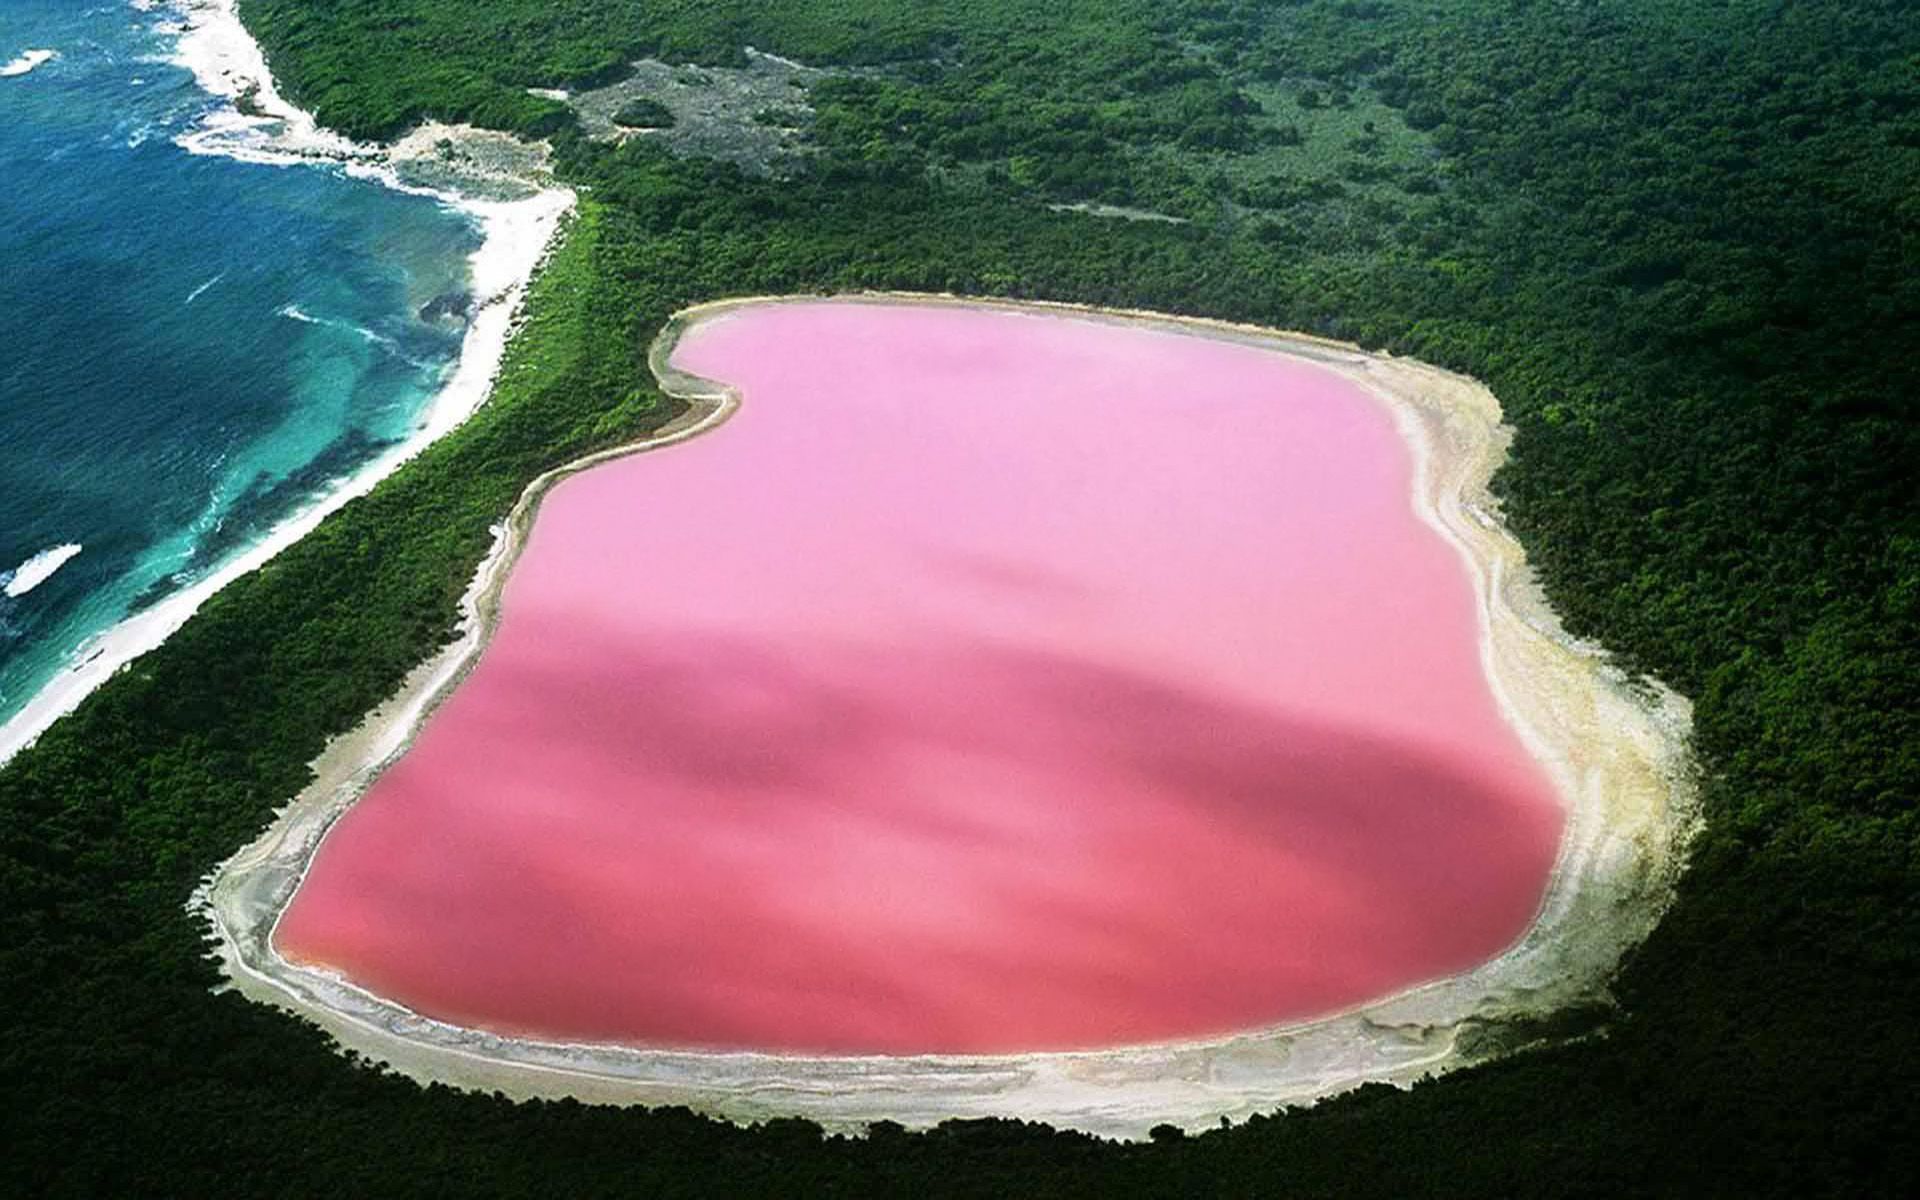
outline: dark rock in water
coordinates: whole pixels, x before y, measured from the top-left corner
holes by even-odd
[[[235,109],[245,117],[279,119],[276,114],[267,110],[260,102],[261,86],[257,83],[249,82],[244,85],[233,101]]]
[[[463,322],[469,317],[472,307],[473,298],[470,293],[463,291],[452,291],[436,297],[418,309],[418,317],[424,321],[445,320]]]

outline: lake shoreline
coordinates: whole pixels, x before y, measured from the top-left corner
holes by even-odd
[[[842,1129],[885,1118],[919,1126],[954,1116],[1018,1116],[1109,1135],[1138,1136],[1162,1120],[1194,1128],[1310,1100],[1374,1080],[1403,1083],[1485,1057],[1467,1030],[1600,998],[1621,954],[1644,937],[1668,902],[1692,824],[1685,702],[1658,687],[1634,688],[1592,648],[1564,636],[1485,489],[1509,441],[1495,399],[1473,380],[1337,342],[1228,323],[1098,308],[886,293],[721,301],[676,313],[653,343],[649,359],[663,388],[692,407],[651,438],[567,464],[528,485],[463,599],[461,639],[411,674],[400,692],[316,760],[317,778],[263,835],[214,872],[191,906],[212,921],[218,954],[238,990],[311,1019],[363,1056],[387,1062],[414,1078],[507,1093],[618,1103],[682,1104],[739,1120],[798,1114]],[[1389,410],[1415,453],[1415,506],[1468,566],[1478,601],[1483,666],[1508,719],[1552,777],[1567,809],[1567,832],[1540,913],[1514,947],[1481,967],[1328,1017],[1222,1038],[1095,1051],[971,1056],[847,1057],[660,1051],[515,1039],[439,1023],[374,996],[335,975],[290,964],[272,949],[272,929],[334,819],[405,749],[422,722],[479,658],[497,618],[499,595],[546,491],[562,478],[614,458],[675,443],[719,424],[738,402],[734,391],[675,371],[667,360],[684,330],[749,304],[840,302],[945,304],[1113,322],[1247,343],[1308,359],[1353,381]]]

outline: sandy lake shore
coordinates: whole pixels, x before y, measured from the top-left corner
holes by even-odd
[[[1566,810],[1566,834],[1540,912],[1519,942],[1479,968],[1329,1017],[1222,1038],[1084,1052],[969,1056],[843,1057],[691,1052],[533,1041],[451,1026],[403,1009],[332,974],[289,963],[272,950],[272,930],[331,824],[408,745],[417,728],[478,659],[498,618],[500,593],[546,493],[559,479],[612,458],[671,445],[720,424],[740,401],[730,389],[674,371],[667,360],[684,330],[749,305],[823,301],[820,297],[750,298],[700,306],[677,315],[654,343],[649,360],[663,387],[691,404],[687,413],[647,440],[571,463],[534,481],[521,497],[464,597],[461,638],[410,675],[400,692],[316,760],[317,776],[262,836],[219,867],[193,897],[234,988],[319,1024],[345,1046],[416,1078],[524,1097],[570,1096],[594,1102],[677,1104],[739,1120],[798,1114],[841,1129],[884,1118],[912,1125],[984,1115],[1026,1118],[1107,1135],[1137,1137],[1162,1121],[1194,1128],[1312,1100],[1370,1081],[1405,1082],[1488,1058],[1500,1039],[1477,1036],[1502,1022],[1600,998],[1623,953],[1646,936],[1669,902],[1693,824],[1686,701],[1655,684],[1627,681],[1597,648],[1570,639],[1550,610],[1487,487],[1511,440],[1494,396],[1474,381],[1418,363],[1303,335],[1146,313],[910,295],[861,295],[841,301],[978,305],[1045,318],[1117,322],[1252,345],[1308,360],[1351,381],[1387,408],[1414,451],[1416,511],[1456,550],[1475,588],[1483,665],[1508,721],[1552,777]]]

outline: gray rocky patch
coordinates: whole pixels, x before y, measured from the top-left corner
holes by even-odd
[[[544,142],[524,142],[507,133],[430,122],[418,127],[386,150],[387,162],[405,184],[489,200],[518,201],[553,185],[550,164],[550,147]]]
[[[735,68],[669,64],[652,58],[634,63],[631,76],[607,87],[576,93],[568,97],[589,137],[608,140],[642,137],[658,140],[681,156],[711,158],[736,164],[752,174],[780,177],[796,174],[809,154],[808,131],[814,115],[807,92],[813,83],[833,73],[746,48],[746,66]],[[638,98],[659,101],[674,115],[673,126],[657,129],[626,129],[614,123],[614,113]]]

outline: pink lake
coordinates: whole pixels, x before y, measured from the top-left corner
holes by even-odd
[[[739,387],[744,403],[727,423],[682,445],[596,467],[553,488],[507,586],[499,629],[470,676],[326,839],[275,933],[277,947],[430,1016],[504,1032],[649,1045],[833,1053],[1002,1052],[1096,1047],[1212,1035],[1326,1014],[1476,965],[1511,945],[1534,917],[1556,853],[1563,817],[1550,783],[1501,714],[1482,671],[1472,588],[1458,554],[1414,512],[1411,451],[1384,407],[1329,370],[1242,344],[1068,317],[951,307],[821,302],[750,307],[696,325],[672,356],[676,367]]]

